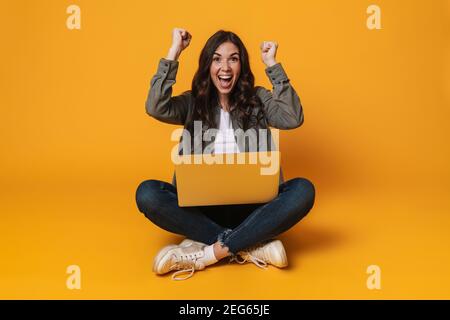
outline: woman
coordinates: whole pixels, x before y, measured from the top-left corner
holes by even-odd
[[[266,73],[273,86],[273,92],[261,87],[254,87],[254,77],[250,68],[248,52],[240,39],[235,33],[220,30],[209,38],[200,55],[199,67],[192,82],[192,89],[177,96],[172,96],[172,87],[175,82],[181,52],[189,46],[192,36],[185,29],[175,28],[172,34],[172,45],[166,57],[160,59],[157,73],[153,76],[146,104],[147,114],[165,123],[182,125],[192,133],[194,121],[201,121],[203,131],[207,128],[218,128],[220,133],[213,141],[201,145],[202,151],[213,144],[214,153],[244,152],[250,149],[237,142],[232,133],[237,129],[266,129],[270,126],[281,129],[291,129],[299,127],[303,122],[303,111],[299,98],[280,63],[275,61],[277,46],[276,42],[264,42],[261,46],[262,60],[266,66]],[[171,278],[178,280],[189,278],[197,270],[201,270],[228,256],[240,263],[250,261],[263,268],[270,264],[280,268],[286,267],[288,263],[282,242],[273,238],[289,229],[302,219],[314,207],[315,189],[312,183],[304,178],[294,178],[284,183],[280,169],[279,195],[266,204],[178,207],[175,175],[171,184],[157,180],[148,180],[141,183],[135,193],[138,209],[152,222],[167,231],[186,236],[185,240],[178,245],[170,245],[161,249],[154,260],[153,271],[159,275],[177,270]],[[178,276],[187,273],[185,277]]]

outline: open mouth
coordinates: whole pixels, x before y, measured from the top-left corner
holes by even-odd
[[[226,75],[228,76],[218,76],[219,82],[222,88],[226,89],[230,88],[232,83],[232,78],[234,78],[230,75]]]

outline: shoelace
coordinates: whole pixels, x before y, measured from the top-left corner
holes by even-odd
[[[251,262],[255,264],[257,266],[263,269],[266,269],[268,264],[267,263],[264,259],[259,258],[258,255],[264,256],[263,255],[263,254],[259,252],[261,251],[262,247],[254,247],[250,248],[246,251],[239,252],[236,256],[233,256],[230,260],[230,262],[235,261],[239,264],[243,264],[247,262]],[[253,255],[249,253],[253,251],[255,251],[255,255]],[[239,257],[243,260],[238,260],[240,259],[237,257]]]
[[[174,272],[172,276],[172,280],[176,280],[177,281],[181,280],[185,280],[193,276],[193,275],[195,271],[195,266],[200,254],[199,252],[197,253],[182,255],[179,258],[169,269],[172,270],[180,270],[175,272]],[[188,274],[184,277],[178,277],[176,276],[184,274],[186,273]]]

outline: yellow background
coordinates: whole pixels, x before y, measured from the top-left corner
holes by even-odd
[[[110,298],[207,299],[396,298],[450,298],[450,221],[449,181],[450,92],[449,1],[366,0],[250,1],[114,1],[110,0],[70,1],[9,1],[1,1],[0,26],[1,39],[0,194],[0,298]],[[170,181],[172,175],[170,135],[175,126],[162,124],[146,115],[144,105],[150,81],[160,58],[165,56],[170,45],[172,27],[184,27],[194,35],[190,47],[182,54],[174,94],[189,89],[201,49],[209,36],[221,28],[237,32],[248,48],[257,84],[271,89],[259,55],[259,44],[266,39],[279,42],[278,57],[303,102],[305,121],[300,129],[281,132],[282,165],[286,178],[306,177],[316,185],[316,204],[308,217],[281,237],[286,247],[290,263],[288,270],[261,270],[253,265],[220,264],[197,273],[191,280],[177,283],[151,272],[152,257],[162,246],[182,240],[152,225],[136,208],[134,197],[137,185],[146,178]],[[368,30],[366,9],[373,2],[381,7],[382,30]],[[381,290],[366,289],[366,268],[373,263],[381,268]],[[67,7],[73,3],[81,7],[81,30],[66,29]],[[66,289],[66,267],[80,265],[82,290]]]

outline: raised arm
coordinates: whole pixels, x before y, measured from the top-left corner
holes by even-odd
[[[261,47],[262,53],[262,59],[266,66],[265,72],[274,88],[272,92],[262,87],[257,87],[256,93],[262,101],[268,122],[270,126],[280,129],[293,129],[299,127],[304,122],[303,110],[300,99],[290,82],[281,64],[276,62],[275,58],[277,46],[276,42],[263,42]]]
[[[166,123],[183,125],[185,123],[191,101],[191,95],[189,90],[180,95],[172,97],[172,88],[176,81],[176,76],[178,69],[179,63],[178,59],[181,53],[189,44],[192,37],[185,29],[174,28],[172,36],[172,45],[166,57],[160,59],[156,74],[151,78],[150,88],[146,102],[146,112],[156,119]]]

